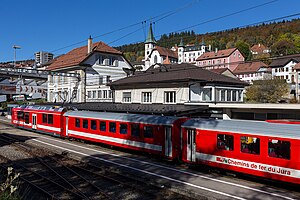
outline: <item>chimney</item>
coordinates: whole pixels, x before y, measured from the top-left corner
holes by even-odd
[[[218,49],[218,48],[215,48],[215,52],[217,55]]]
[[[92,38],[93,37],[89,36],[88,41],[88,53],[87,51],[88,54],[91,53],[92,49]]]

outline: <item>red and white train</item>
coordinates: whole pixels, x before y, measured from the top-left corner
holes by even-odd
[[[291,124],[274,123],[253,121],[235,120],[193,119],[164,116],[84,111],[69,111],[62,107],[40,106],[20,106],[12,109],[12,123],[18,127],[62,137],[75,138],[92,141],[133,150],[147,152],[171,159],[180,159],[185,162],[190,163],[210,166],[271,179],[298,184],[300,183],[300,140],[299,125]]]

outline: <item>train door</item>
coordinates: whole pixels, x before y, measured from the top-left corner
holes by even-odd
[[[66,125],[65,132],[67,138],[68,136],[68,124],[69,118],[68,117],[64,118],[66,119]]]
[[[32,114],[32,129],[37,129],[37,115],[36,114]]]
[[[195,134],[196,133],[195,129],[188,129],[187,132],[187,160],[193,162],[197,161],[196,160],[196,151]]]
[[[172,127],[165,127],[165,156],[170,157],[172,157]]]

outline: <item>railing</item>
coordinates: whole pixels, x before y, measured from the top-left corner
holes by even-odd
[[[76,73],[65,73],[55,72],[43,70],[32,69],[20,68],[0,68],[0,74],[4,72],[4,73],[14,75],[16,74],[26,76],[26,75],[37,76],[40,78],[45,78],[45,79],[49,78],[47,77],[48,75],[59,76],[71,77],[75,77],[79,79],[80,78],[80,74]]]

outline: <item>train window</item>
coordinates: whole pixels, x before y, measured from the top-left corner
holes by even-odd
[[[42,114],[42,123],[47,123],[47,114]]]
[[[259,138],[251,137],[242,136],[241,139],[241,152],[245,153],[254,154],[260,154],[260,140]]]
[[[101,121],[100,124],[100,131],[104,131],[105,133],[106,129],[106,122]]]
[[[114,122],[109,122],[109,132],[115,133],[116,131],[116,123]]]
[[[218,134],[217,137],[217,149],[224,150],[233,151],[234,149],[233,137],[232,135],[222,134]]]
[[[131,124],[131,136],[139,137],[140,135],[140,128],[139,124]]]
[[[81,124],[80,126],[80,119],[76,118],[75,121],[75,126],[78,128],[80,128]]]
[[[153,127],[151,126],[144,126],[144,138],[153,138]]]
[[[127,134],[127,124],[122,124],[121,122],[120,127],[120,134]]]
[[[22,111],[17,111],[17,119],[24,119],[24,112]]]
[[[275,157],[277,158],[288,159],[289,161],[290,157],[290,142],[286,141],[279,140],[269,139],[268,146],[268,155],[271,157]]]
[[[48,114],[48,124],[53,124],[53,115],[52,114]]]
[[[87,130],[88,126],[88,120],[87,119],[83,119],[83,128],[86,128]]]
[[[91,120],[91,129],[93,130],[97,130],[97,124],[96,120]]]
[[[24,114],[24,119],[26,124],[29,124],[29,114],[30,113],[26,112]]]

